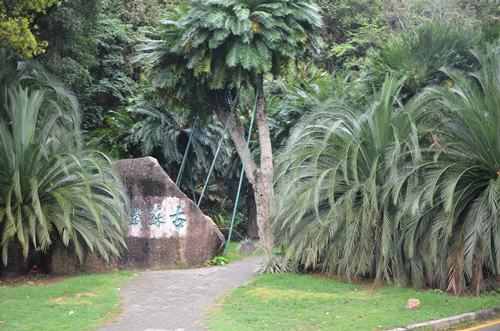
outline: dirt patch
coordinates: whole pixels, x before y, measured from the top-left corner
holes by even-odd
[[[103,294],[98,294],[90,292],[85,292],[87,293],[76,293],[75,295],[75,299],[79,299],[83,297],[82,296],[92,297],[96,297],[101,295]],[[69,298],[68,296],[61,296],[56,298],[52,298],[48,301],[55,302],[61,302]],[[84,303],[84,304],[88,301],[81,301],[78,303]]]
[[[48,301],[56,302],[59,301],[63,301],[65,299],[69,297],[66,296],[61,296],[56,298],[52,298]]]
[[[301,300],[318,299],[329,300],[338,299],[342,297],[337,294],[333,293],[315,292],[307,291],[287,290],[283,290],[267,287],[260,287],[247,291],[248,294],[252,296],[258,296],[262,298],[262,301],[269,301],[270,299],[282,301],[283,300]]]
[[[100,294],[96,294],[91,292],[87,292],[85,293],[78,293],[74,296],[78,299],[82,296],[96,297],[101,295]]]
[[[210,308],[204,310],[204,312],[217,311],[221,311],[221,304],[218,304]]]
[[[116,319],[124,316],[124,314],[120,312],[107,312],[103,318],[103,319],[98,322],[99,326],[105,327],[114,322],[116,322]]]
[[[59,282],[71,276],[56,276],[48,274],[35,274],[37,275],[13,276],[4,276],[0,277],[0,286],[16,287],[20,286],[29,285],[33,285],[44,286]]]

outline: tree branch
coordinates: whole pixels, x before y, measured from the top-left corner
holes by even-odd
[[[236,150],[243,164],[243,162],[245,155],[246,145],[246,141],[244,129],[243,125],[241,121],[238,117],[235,111],[235,122],[230,121],[227,128],[227,131],[236,148]],[[245,168],[245,174],[247,179],[251,185],[255,185],[257,181],[257,173],[258,169],[257,165],[253,159],[252,155],[249,150],[247,153]],[[225,112],[221,110],[217,107],[215,107],[217,116],[223,126],[229,119],[229,113]]]

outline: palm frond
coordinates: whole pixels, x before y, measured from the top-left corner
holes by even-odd
[[[400,252],[403,246],[402,240],[396,235],[399,224],[396,217],[396,209],[386,192],[385,182],[398,176],[389,169],[394,165],[399,166],[403,159],[411,159],[411,154],[406,152],[417,140],[411,124],[412,115],[407,112],[398,101],[397,96],[402,82],[389,77],[382,89],[375,94],[374,98],[365,101],[366,109],[361,109],[345,100],[328,100],[305,116],[293,131],[286,147],[276,160],[277,199],[272,219],[281,245],[285,247],[294,264],[313,268],[320,265],[322,269],[350,277],[365,276],[399,282],[405,282],[404,260]],[[406,156],[395,159],[394,155]]]

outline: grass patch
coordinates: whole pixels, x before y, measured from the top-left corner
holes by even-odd
[[[227,257],[226,257],[229,262],[228,263],[234,262],[235,261],[239,261],[247,257],[257,255],[262,255],[262,252],[258,251],[252,255],[244,255],[238,252],[237,249],[240,245],[242,243],[238,242],[234,242],[232,240],[229,244],[229,248]],[[224,256],[224,253],[221,255]]]
[[[336,330],[364,330],[387,329],[419,322],[447,317],[500,305],[500,294],[494,293],[477,297],[471,296],[457,297],[433,291],[420,291],[394,286],[375,287],[370,284],[353,284],[317,276],[293,274],[271,274],[261,275],[248,285],[240,287],[223,299],[220,309],[207,312],[209,319],[205,324],[215,330],[244,330],[263,329],[290,330],[313,329]],[[411,298],[419,299],[422,303],[419,310],[406,311],[406,301]]]
[[[44,286],[36,285],[27,285],[16,287],[0,286],[0,330],[91,330],[99,327],[99,321],[105,319],[114,320],[114,315],[120,311],[117,288],[127,281],[134,271],[122,271],[118,273],[87,275],[66,279],[60,282]]]

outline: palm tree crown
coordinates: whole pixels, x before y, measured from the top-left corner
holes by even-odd
[[[142,57],[149,57],[156,65],[158,73],[157,82],[163,86],[183,85],[190,83],[189,75],[196,77],[199,83],[207,84],[210,89],[220,89],[224,87],[237,87],[248,79],[252,80],[259,74],[279,69],[279,66],[295,58],[305,50],[317,52],[321,41],[315,31],[322,25],[318,6],[309,1],[285,0],[286,1],[266,0],[243,1],[239,0],[196,0],[191,2],[191,8],[181,6],[176,13],[172,13],[152,32],[160,37],[163,41],[151,40],[142,48],[145,52],[153,49],[154,53],[144,53]]]

